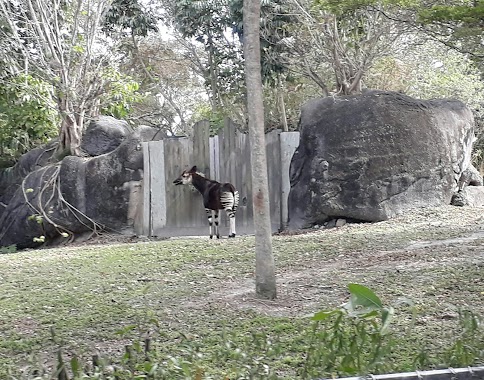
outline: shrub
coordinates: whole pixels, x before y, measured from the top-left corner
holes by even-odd
[[[34,147],[44,143],[58,134],[58,116],[53,98],[53,88],[48,83],[29,75],[20,74],[16,76],[4,79],[0,88],[0,167],[11,166],[20,156]]]

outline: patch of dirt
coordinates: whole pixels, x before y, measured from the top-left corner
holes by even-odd
[[[352,273],[365,272],[376,278],[390,272],[394,274],[409,272],[416,272],[415,277],[419,276],[418,272],[428,272],[435,268],[464,265],[472,263],[484,266],[484,252],[463,254],[454,250],[449,250],[439,258],[425,258],[426,250],[413,248],[412,251],[405,250],[397,251],[384,251],[361,254],[357,257],[339,257],[337,261],[329,262],[313,262],[312,268],[299,271],[280,271],[276,278],[278,290],[277,299],[273,301],[258,299],[254,291],[254,280],[236,281],[226,283],[217,291],[211,294],[204,300],[190,302],[184,306],[190,308],[204,308],[208,302],[223,307],[244,310],[251,310],[263,315],[279,317],[301,317],[314,312],[322,308],[334,307],[347,301],[348,295],[340,281],[335,281],[334,277],[341,273],[347,272],[345,277],[351,282]],[[320,283],[314,281],[321,278]]]
[[[25,316],[25,317],[18,320],[14,322],[14,331],[21,335],[27,336],[31,335],[35,333],[40,329],[41,325],[41,324],[29,316]]]

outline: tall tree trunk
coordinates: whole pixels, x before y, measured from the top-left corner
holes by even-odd
[[[247,90],[247,104],[249,119],[249,135],[251,147],[253,200],[255,237],[256,271],[256,293],[259,297],[267,299],[274,299],[276,295],[275,268],[272,251],[271,228],[267,171],[267,166],[264,129],[264,113],[260,54],[260,0],[244,0],[243,14],[244,26],[244,43],[245,75]]]

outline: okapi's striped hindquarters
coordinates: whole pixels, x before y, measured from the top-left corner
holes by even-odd
[[[213,238],[214,231],[217,238],[220,238],[219,229],[219,210],[225,210],[230,222],[230,232],[228,237],[232,238],[236,236],[235,225],[235,216],[239,201],[239,193],[231,183],[221,183],[207,178],[201,173],[196,172],[198,167],[194,166],[189,170],[185,170],[177,179],[172,182],[176,185],[192,185],[202,194],[205,209],[207,213],[209,224],[209,230],[210,238]]]

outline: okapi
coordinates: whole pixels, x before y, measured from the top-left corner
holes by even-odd
[[[185,170],[177,179],[172,182],[176,185],[192,185],[202,194],[204,206],[207,214],[209,225],[209,235],[211,240],[213,237],[213,230],[215,230],[216,237],[220,239],[219,228],[219,210],[225,210],[230,222],[230,231],[229,238],[233,238],[236,236],[235,225],[235,216],[239,201],[239,193],[231,183],[221,183],[207,178],[201,173],[197,172],[197,167],[193,166],[190,170]]]

